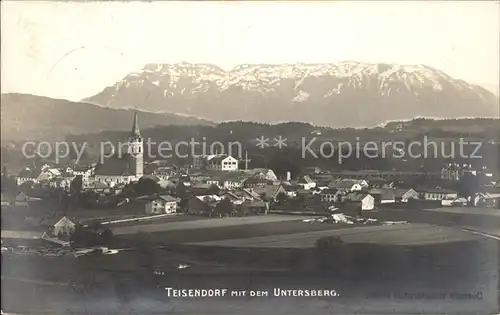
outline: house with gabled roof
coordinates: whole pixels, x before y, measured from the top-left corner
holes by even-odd
[[[389,188],[390,189],[384,188],[374,188],[376,189],[371,189],[368,191],[370,195],[374,197],[375,201],[376,204],[380,204],[395,203],[396,201],[396,195],[394,190]]]
[[[344,202],[349,203],[353,203],[359,206],[362,212],[363,211],[369,211],[374,209],[375,207],[375,198],[371,195],[366,193],[362,193],[354,192],[346,195],[343,199]]]
[[[145,212],[148,214],[169,214],[177,212],[178,199],[172,196],[168,195],[160,195],[155,198],[149,202],[145,206]]]
[[[43,167],[37,178],[37,181],[40,182],[45,181],[49,181],[53,179],[61,176],[62,174],[61,170],[60,170],[56,168],[51,168],[47,166],[48,167]]]
[[[229,173],[228,171],[228,173],[221,175],[222,174],[216,175],[206,181],[206,183],[211,185],[215,185],[221,189],[230,189],[228,190],[242,188],[244,184],[245,179],[233,172]],[[236,176],[230,176],[234,174]]]
[[[278,179],[276,175],[273,170],[266,168],[256,168],[245,171],[245,173],[251,176],[258,176],[263,178],[269,181],[277,181]]]
[[[297,185],[306,190],[314,189],[316,187],[316,183],[314,180],[313,181],[309,175],[305,175],[298,180]]]
[[[189,213],[201,215],[211,214],[214,210],[217,205],[222,199],[222,198],[216,195],[201,195],[199,196],[193,196],[189,199],[188,204],[188,209]]]
[[[236,190],[226,191],[221,194],[220,195],[221,198],[225,198],[230,200],[231,202],[235,203],[242,203],[245,201],[262,201],[262,199],[254,190],[250,189],[238,189]]]
[[[343,193],[339,189],[333,188],[325,188],[327,189],[322,189],[319,193],[322,202],[328,203],[332,203],[339,202]]]
[[[112,187],[120,183],[125,183],[127,184],[140,179],[136,177],[135,161],[131,155],[126,154],[121,157],[116,156],[106,160],[105,163],[97,165],[96,167],[94,179],[97,182],[103,183],[111,187]]]
[[[268,201],[277,201],[277,196],[281,193],[285,194],[286,196],[286,191],[282,185],[267,185],[264,187],[257,187],[252,190],[261,196],[262,196],[262,199]]]
[[[418,192],[413,189],[396,188],[394,190],[396,202],[400,202],[405,203],[409,201],[410,200],[415,200],[419,198],[419,196]]]
[[[210,155],[205,158],[204,164],[206,168],[211,170],[230,171],[237,171],[239,168],[238,164],[238,160],[233,157],[229,155],[223,154],[218,154],[214,155]]]
[[[394,182],[390,180],[382,178],[383,177],[374,176],[370,176],[365,179],[367,182],[370,188],[393,188],[394,186]]]
[[[111,193],[111,188],[108,184],[101,182],[97,181],[89,184],[82,189],[85,191],[91,191],[98,194],[106,194]],[[114,187],[117,185],[113,186]]]
[[[350,192],[361,191],[369,186],[367,181],[365,180],[351,179],[341,179],[341,180],[330,183],[329,186],[331,188],[336,188],[343,191]]]
[[[53,229],[53,233],[55,236],[59,236],[70,235],[74,232],[76,228],[76,224],[74,223],[65,216],[58,221],[58,222],[54,224]]]
[[[267,178],[263,176],[258,174],[254,174],[254,175],[248,178],[244,179],[243,184],[244,188],[250,188],[263,187],[267,185],[272,185],[273,182],[271,181]]]
[[[248,196],[250,198],[260,200],[262,199],[259,194],[258,192],[257,192],[253,189],[248,189],[245,188],[241,189],[241,192],[245,194],[244,196]]]
[[[474,199],[474,206],[479,207],[495,207],[496,203],[496,199],[500,198],[500,192],[498,193],[479,192],[475,194]]]
[[[91,178],[94,174],[95,168],[95,166],[89,165],[75,165],[72,170],[72,174],[75,176],[82,176],[82,181],[84,186],[88,184]]]

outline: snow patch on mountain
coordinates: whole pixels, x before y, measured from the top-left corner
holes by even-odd
[[[292,100],[295,102],[302,102],[307,101],[310,95],[309,93],[303,91],[299,91],[299,92],[295,98]]]
[[[379,123],[384,120],[410,118],[414,115],[440,115],[445,117],[456,115],[486,115],[494,111],[495,97],[485,89],[451,77],[439,70],[423,65],[372,64],[353,61],[346,61],[335,64],[242,64],[228,71],[212,64],[193,64],[184,62],[176,64],[148,64],[142,69],[129,74],[113,86],[105,89],[100,93],[87,99],[91,102],[119,108],[127,107],[132,103],[146,110],[163,110],[223,120],[235,119],[276,121],[304,119],[309,122],[327,124],[333,121],[345,123],[362,118],[364,124],[374,119]],[[304,105],[317,110],[301,113],[294,106]],[[368,114],[355,114],[354,107]],[[370,107],[375,113],[365,110]]]

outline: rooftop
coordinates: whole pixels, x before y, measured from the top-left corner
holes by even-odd
[[[96,175],[111,176],[131,176],[135,175],[136,171],[136,166],[135,161],[131,155],[126,154],[122,157],[115,156],[104,161],[104,163],[97,166],[95,173]]]

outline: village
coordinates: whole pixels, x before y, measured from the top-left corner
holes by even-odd
[[[465,213],[488,208],[498,209],[500,204],[500,182],[497,174],[490,173],[485,169],[474,170],[470,165],[446,164],[440,173],[425,173],[369,170],[349,171],[322,170],[315,166],[304,168],[301,174],[286,173],[286,178],[280,178],[269,168],[248,168],[248,159],[242,160],[223,154],[195,157],[189,166],[168,165],[162,160],[144,162],[142,140],[136,113],[129,139],[131,154],[118,158],[113,157],[101,164],[69,166],[63,167],[45,164],[38,168],[27,168],[16,174],[8,174],[5,168],[2,174],[2,240],[44,239],[64,245],[68,245],[68,236],[80,227],[94,227],[94,233],[111,233],[110,227],[123,225],[203,219],[256,216],[255,221],[268,220],[257,218],[295,215],[297,220],[304,215],[303,222],[364,223],[375,223],[374,215],[388,209],[404,209],[411,210],[441,208],[453,208]],[[441,182],[460,189],[454,190],[439,186]],[[476,180],[474,188],[464,180]],[[421,182],[429,183],[422,187]]]
[[[272,1],[186,4],[174,1],[88,1],[84,3],[49,1],[2,1],[2,65],[0,186],[2,287],[0,314],[20,315],[35,314],[368,314],[498,314],[500,267],[500,144],[498,46],[499,2],[475,1],[428,3],[330,1],[282,3]]]

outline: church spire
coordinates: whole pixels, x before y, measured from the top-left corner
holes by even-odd
[[[138,122],[138,115],[137,110],[134,115],[134,119],[132,129],[131,135],[134,136],[140,136],[140,132]]]

